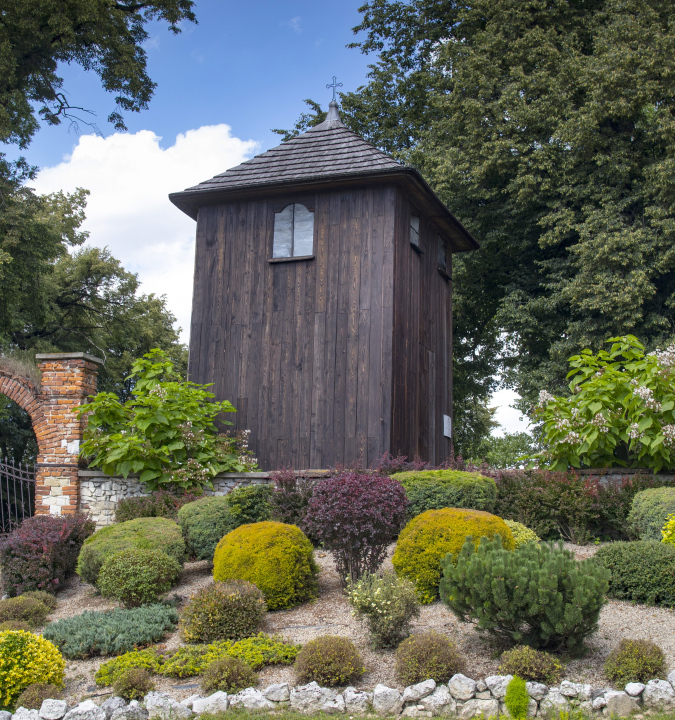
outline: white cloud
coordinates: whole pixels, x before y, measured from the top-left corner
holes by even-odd
[[[301,22],[302,18],[299,16],[295,16],[289,20],[281,23],[283,26],[287,27],[297,34],[301,34],[302,30],[301,26]]]
[[[177,316],[184,342],[188,339],[191,308],[194,256],[195,222],[180,211],[169,200],[167,195],[207,179],[247,159],[257,148],[257,142],[232,137],[229,125],[206,126],[178,135],[173,145],[165,149],[160,146],[161,137],[146,129],[135,134],[117,133],[105,138],[94,135],[82,136],[70,155],[58,165],[42,169],[32,184],[38,192],[72,191],[77,187],[88,188],[90,192],[83,229],[90,232],[88,244],[108,248],[127,270],[138,273],[143,293],[166,294],[169,308]]]

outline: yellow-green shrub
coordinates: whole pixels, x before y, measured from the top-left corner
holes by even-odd
[[[528,542],[540,542],[541,538],[532,530],[523,524],[512,520],[508,520],[504,519],[505,523],[511,531],[514,538],[516,548]]]
[[[669,514],[667,517],[667,521],[662,530],[662,542],[671,544],[675,546],[675,514]]]
[[[515,542],[510,529],[502,519],[487,512],[464,509],[446,508],[426,511],[409,522],[400,534],[392,561],[397,574],[414,582],[422,603],[428,604],[434,601],[438,596],[441,573],[441,562],[449,552],[456,559],[467,536],[472,536],[477,546],[483,536],[491,539],[497,535],[501,535],[503,547],[510,550],[515,549]]]
[[[96,684],[100,686],[110,686],[127,670],[131,668],[142,668],[157,674],[160,670],[162,658],[158,651],[153,647],[142,650],[135,650],[114,658],[102,664],[96,674],[95,679]]]
[[[52,684],[62,686],[65,674],[65,661],[56,647],[49,641],[32,633],[23,631],[7,631],[0,633],[0,707],[7,709],[12,707],[14,702],[25,688],[34,683]]]
[[[311,543],[301,530],[295,526],[271,521],[243,525],[224,536],[218,544],[215,551],[213,576],[215,581],[246,580],[256,585],[263,594],[269,610],[292,607],[316,596],[318,569],[313,558],[313,549]]]

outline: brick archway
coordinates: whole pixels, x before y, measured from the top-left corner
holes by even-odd
[[[84,425],[75,412],[77,407],[84,403],[88,397],[96,393],[98,368],[104,361],[84,353],[36,354],[42,378],[40,388],[27,379],[0,370],[0,392],[15,402],[30,415],[38,446],[38,456],[36,470],[35,514],[72,514],[77,511],[79,487],[78,476],[78,456]]]

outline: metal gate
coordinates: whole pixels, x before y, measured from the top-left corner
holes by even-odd
[[[35,509],[35,468],[5,459],[4,461],[0,460],[0,533],[8,533],[15,529],[25,518],[33,516]]]

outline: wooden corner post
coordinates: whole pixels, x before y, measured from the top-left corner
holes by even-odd
[[[79,499],[78,460],[80,446],[86,421],[78,417],[75,410],[97,392],[98,366],[104,364],[102,360],[82,352],[74,353],[53,353],[36,355],[42,376],[39,400],[41,407],[40,419],[34,426],[38,444],[38,455],[36,473],[35,513],[57,515],[77,513]]]

